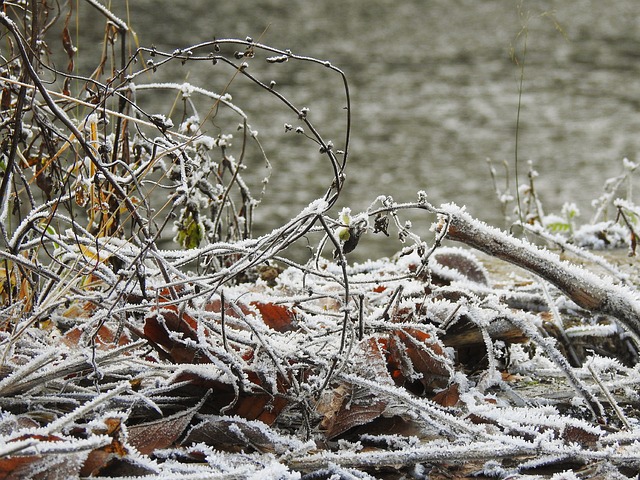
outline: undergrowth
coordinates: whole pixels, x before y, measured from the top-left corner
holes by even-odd
[[[603,277],[563,261],[554,254],[479,222],[455,205],[431,206],[424,191],[405,204],[381,194],[364,212],[333,211],[345,183],[350,137],[351,99],[346,75],[330,62],[272,47],[251,39],[213,39],[169,52],[136,45],[130,26],[95,0],[86,1],[105,19],[104,52],[89,75],[77,68],[70,26],[74,5],[32,0],[2,3],[0,134],[2,180],[0,184],[0,300],[0,471],[5,478],[76,478],[125,476],[139,478],[436,478],[440,475],[504,477],[533,473],[599,478],[638,472],[638,345],[640,303],[630,278],[605,261],[592,261],[608,270]],[[313,144],[331,176],[323,195],[263,236],[254,236],[252,226],[273,167],[242,105],[258,95],[272,96],[289,116],[282,133]],[[345,106],[343,138],[325,139],[311,109],[286,96],[268,74],[286,64],[307,64],[338,77],[344,90],[329,101]],[[629,195],[622,201],[617,195],[637,166],[626,161],[624,174],[608,183],[592,223],[604,244],[626,243],[634,254],[638,211]],[[530,184],[520,188],[522,227],[566,248],[583,243],[575,206],[567,205],[560,216],[544,215],[530,170]],[[383,234],[400,241],[397,257],[350,265],[348,257],[365,234]],[[184,82],[155,81],[170,65],[206,65],[225,87],[215,90]],[[456,240],[521,267],[498,279],[468,250],[444,244]],[[419,238],[401,215],[408,210],[421,211],[433,225],[433,239]],[[267,170],[260,195],[255,196],[244,175],[258,163]],[[145,95],[161,98],[168,90],[173,107],[162,113],[143,108]],[[233,97],[228,91],[241,78],[253,87],[249,98]],[[287,250],[300,242],[310,248],[307,262],[293,261]],[[507,211],[512,194],[497,190]]]

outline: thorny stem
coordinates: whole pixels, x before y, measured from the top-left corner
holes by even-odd
[[[348,274],[346,268],[346,260],[340,244],[331,231],[322,215],[317,216],[324,229],[329,239],[333,244],[338,255],[338,259],[343,275],[344,301],[343,310],[344,310],[343,321],[340,340],[340,345],[338,353],[332,360],[331,365],[321,388],[320,392],[324,391],[333,377],[335,369],[339,360],[343,355],[346,346],[346,342],[349,323],[349,302],[350,298]]]
[[[346,268],[346,260],[343,252],[342,247],[329,228],[323,216],[318,214],[318,218],[331,242],[333,243],[339,256],[338,262],[340,264],[343,276],[344,300],[344,306],[343,304],[344,314],[343,325],[341,339],[339,352],[340,356],[343,352],[346,344],[346,339],[347,325],[349,321],[349,303],[350,299],[349,280]]]
[[[218,39],[213,41],[200,43],[189,48],[185,52],[192,52],[207,47],[228,44],[243,45],[249,48],[256,48],[295,60],[310,62],[322,65],[339,74],[342,80],[346,99],[346,116],[345,143],[343,151],[343,161],[339,163],[332,149],[322,138],[318,131],[303,112],[289,101],[286,97],[271,86],[266,84],[247,72],[247,69],[223,56],[196,56],[191,54],[162,52],[156,49],[140,48],[132,58],[136,57],[138,53],[143,52],[165,57],[165,59],[146,69],[157,68],[163,63],[175,59],[179,59],[191,61],[206,61],[217,60],[232,66],[239,72],[266,91],[274,95],[296,114],[298,118],[307,126],[320,145],[322,151],[329,156],[334,173],[334,184],[329,188],[325,197],[330,207],[335,203],[342,189],[344,181],[344,170],[348,157],[351,129],[351,104],[350,91],[346,76],[343,71],[328,62],[311,57],[296,55],[289,51],[277,49],[264,44],[236,39]],[[335,194],[331,193],[335,187]]]

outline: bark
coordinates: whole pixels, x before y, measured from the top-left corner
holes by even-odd
[[[442,215],[436,229],[441,234],[446,227],[446,238],[464,243],[487,254],[528,270],[554,285],[579,306],[590,311],[613,316],[633,334],[637,342],[640,337],[640,303],[636,292],[628,287],[616,284],[610,279],[600,277],[580,267],[560,259],[556,254],[525,241],[511,236],[480,221],[473,218],[458,207],[446,204],[439,211]]]

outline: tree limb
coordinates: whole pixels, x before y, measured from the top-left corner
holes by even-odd
[[[637,292],[628,287],[616,284],[608,279],[600,277],[578,266],[562,260],[556,254],[520,239],[515,238],[472,217],[461,208],[448,203],[436,211],[443,216],[435,228],[440,234],[445,227],[445,217],[449,222],[446,237],[466,244],[487,254],[516,265],[537,275],[553,284],[579,306],[590,311],[613,316],[630,331],[637,343],[640,338],[640,303]]]

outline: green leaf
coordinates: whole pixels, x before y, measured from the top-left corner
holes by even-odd
[[[551,222],[553,223],[545,224],[546,228],[552,232],[567,232],[571,230],[571,226],[567,223],[561,222]]]
[[[188,212],[187,216],[183,217],[178,227],[178,232],[175,238],[176,242],[186,249],[191,249],[199,247],[201,242],[204,237],[204,226],[195,219],[192,212]]]

